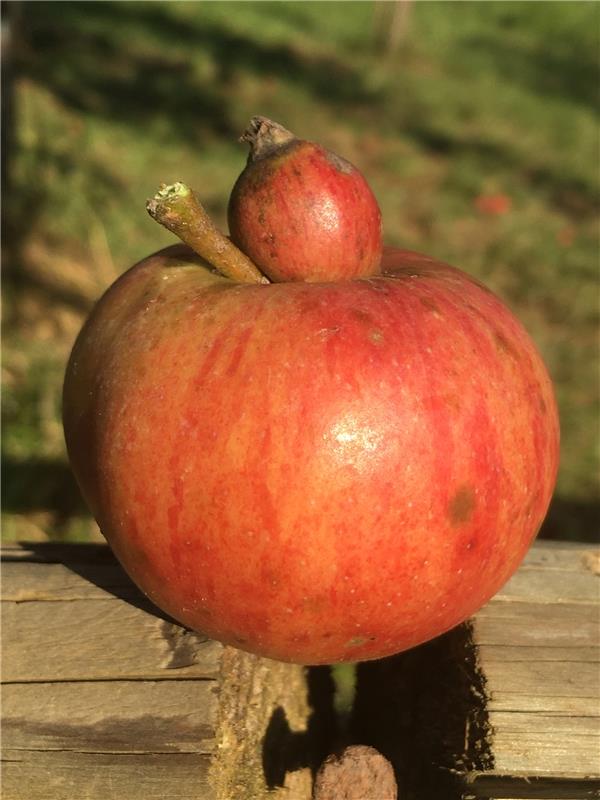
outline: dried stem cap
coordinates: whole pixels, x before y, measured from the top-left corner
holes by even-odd
[[[267,156],[277,149],[297,139],[297,137],[283,126],[265,117],[260,116],[256,116],[251,119],[248,127],[238,141],[248,143],[250,146],[249,163],[261,158]]]

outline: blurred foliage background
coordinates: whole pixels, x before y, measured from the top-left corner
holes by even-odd
[[[598,103],[600,4],[581,2],[156,2],[11,2],[3,7],[3,404],[3,537],[84,540],[100,535],[84,508],[67,465],[60,419],[62,375],[73,340],[91,304],[115,277],[138,259],[173,240],[146,215],[143,204],[160,183],[181,179],[193,185],[223,228],[229,191],[247,156],[237,139],[252,115],[260,113],[280,121],[303,137],[317,140],[359,165],[373,187],[383,212],[387,243],[423,251],[461,267],[482,279],[506,300],[532,333],[555,381],[562,419],[562,461],[557,495],[542,533],[548,537],[593,538],[599,517],[598,454],[598,277],[600,193]]]

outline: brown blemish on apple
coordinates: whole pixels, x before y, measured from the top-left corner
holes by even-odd
[[[420,296],[419,300],[421,304],[426,310],[430,312],[433,317],[437,319],[443,319],[444,317],[438,305],[430,298],[426,296]]]
[[[450,501],[448,509],[448,516],[450,521],[453,526],[458,526],[467,523],[471,518],[475,508],[476,500],[474,491],[471,486],[465,485],[458,489]]]
[[[368,639],[365,637],[358,636],[352,638],[347,642],[345,643],[344,647],[357,647],[367,643]]]
[[[356,308],[351,309],[351,314],[358,320],[366,322],[371,322],[373,318],[371,314],[363,309]]]
[[[348,648],[359,647],[368,643],[376,640],[375,636],[368,637],[362,636],[355,636],[345,643],[344,647]]]
[[[449,393],[443,396],[444,401],[447,406],[451,409],[455,411],[459,411],[461,407],[461,403],[458,395]]]
[[[379,329],[375,329],[370,330],[368,336],[369,340],[373,343],[377,345],[381,345],[384,341],[384,337],[383,332]]]
[[[423,307],[430,311],[440,314],[440,310],[438,305],[430,298],[426,296],[420,296],[419,299],[420,302]]]
[[[339,172],[343,174],[351,174],[353,171],[353,166],[347,161],[334,153],[329,151],[325,151],[326,158],[329,163]]]
[[[514,346],[504,335],[500,330],[494,330],[494,337],[495,343],[499,351],[508,355],[516,361],[520,361],[520,355],[518,351]]]
[[[304,610],[311,612],[320,612],[327,607],[327,603],[326,599],[322,596],[314,596],[312,597],[307,597],[303,598],[302,603]]]

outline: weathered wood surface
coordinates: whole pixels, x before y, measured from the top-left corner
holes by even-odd
[[[3,626],[3,800],[108,800],[114,799],[259,800],[265,797],[309,800],[313,771],[332,748],[331,684],[327,670],[308,670],[251,657],[184,629],[157,610],[135,589],[105,546],[39,545],[3,548]],[[375,747],[393,763],[402,800],[456,800],[470,798],[551,798],[555,800],[600,797],[600,556],[589,546],[537,543],[519,571],[500,593],[468,623],[433,642],[390,659],[360,665],[351,741]]]
[[[465,777],[473,795],[483,797],[529,781],[516,797],[545,797],[540,792],[554,792],[557,797],[600,797],[600,581],[598,552],[586,545],[561,546],[554,543],[539,543],[530,553],[519,571],[496,597],[474,618],[472,636],[477,655],[478,668],[484,678],[489,731],[489,747],[493,762],[489,769],[474,769]]]
[[[314,693],[319,691],[317,672],[308,680],[304,669],[253,657],[181,628],[150,604],[134,587],[105,546],[34,545],[29,549],[16,546],[2,548],[3,653],[2,800],[210,800],[259,800],[264,797],[309,800],[311,791],[311,767],[326,754],[315,733]]]
[[[359,667],[355,722],[358,737],[377,748],[392,761],[401,780],[399,796],[411,800],[458,800],[462,798],[600,798],[600,552],[587,545],[539,542],[533,547],[518,572],[492,601],[464,625],[431,643],[399,656]]]

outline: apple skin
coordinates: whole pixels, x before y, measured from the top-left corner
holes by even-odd
[[[115,553],[133,580],[157,605],[185,625],[234,646],[275,659],[311,664],[372,659],[399,652],[436,636],[463,621],[493,596],[518,567],[545,515],[556,480],[559,434],[557,412],[550,378],[527,332],[496,296],[462,272],[418,254],[387,248],[380,276],[332,283],[236,284],[211,272],[190,250],[178,244],[144,260],[125,273],[99,301],[78,338],[68,366],[64,390],[64,426],[70,460],[84,496]]]

